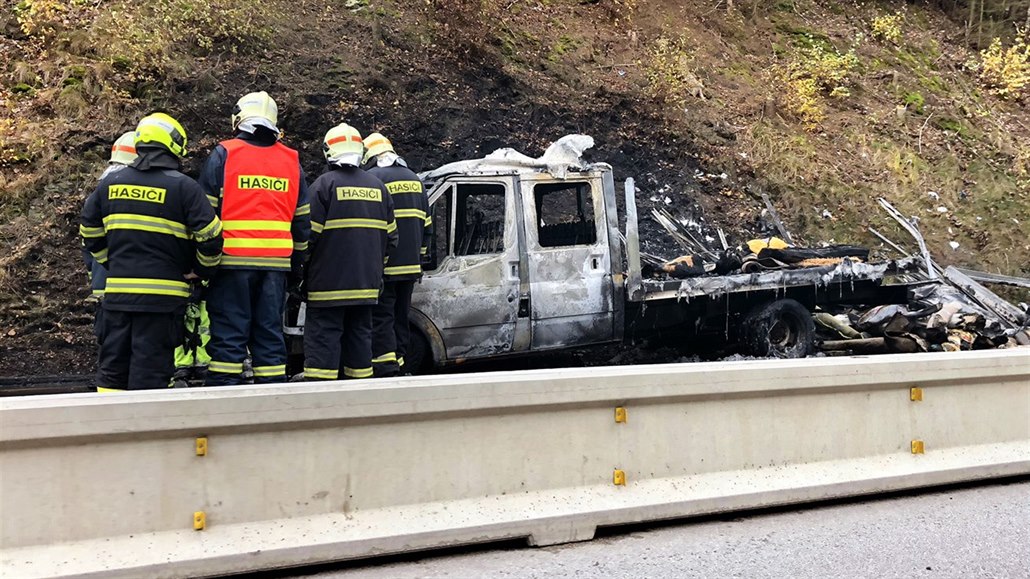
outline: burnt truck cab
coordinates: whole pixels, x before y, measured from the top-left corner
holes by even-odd
[[[450,174],[431,173],[426,178],[434,234],[430,240],[423,278],[413,292],[411,316],[414,343],[408,362],[416,366],[422,362],[420,349],[437,366],[474,359],[608,342],[620,340],[625,296],[623,277],[612,273],[622,264],[622,246],[619,239],[614,184],[610,165],[592,164],[579,171],[562,172],[561,177],[541,168],[490,166]]]

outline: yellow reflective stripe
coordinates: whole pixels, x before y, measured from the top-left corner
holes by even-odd
[[[340,219],[332,219],[325,222],[324,226],[320,226],[316,232],[320,232],[324,230],[347,228],[366,228],[386,230],[389,231],[389,227],[385,220],[357,218],[342,218]],[[312,230],[315,231],[315,224],[312,222]]]
[[[310,214],[310,204],[304,204],[297,207],[295,212],[295,216],[301,216]]]
[[[397,227],[396,221],[392,221],[386,226],[386,231],[389,233],[396,231]]]
[[[224,240],[224,248],[268,248],[281,249],[285,248],[292,249],[293,245],[292,239],[273,239],[251,238],[229,238]]]
[[[95,390],[99,393],[115,393],[124,392],[127,391],[123,389],[109,388],[97,386]]]
[[[399,357],[398,360],[398,362],[399,366],[403,366],[405,362],[403,357]]]
[[[208,365],[208,370],[212,372],[236,374],[243,372],[243,363],[238,363],[226,362],[211,360]]]
[[[316,222],[312,222],[311,225],[311,230],[316,233],[320,233],[324,230],[324,225],[321,223]]]
[[[79,231],[80,235],[85,238],[96,238],[105,236],[105,231],[104,227],[88,227],[80,224]]]
[[[374,364],[378,363],[395,362],[397,361],[397,356],[395,352],[389,352],[383,355],[372,359],[372,363]]]
[[[422,271],[420,265],[408,265],[404,266],[389,266],[384,269],[384,274],[391,275],[418,274]]]
[[[183,223],[162,218],[139,214],[122,213],[118,214],[111,214],[103,218],[104,226],[107,231],[118,230],[134,230],[168,234],[184,239],[189,239],[187,228]]]
[[[109,277],[106,282],[105,293],[110,294],[114,293],[129,294],[164,295],[179,297],[189,297],[188,283],[174,280],[143,278],[113,278]]]
[[[97,297],[103,296],[105,292],[104,291],[103,289],[96,289],[92,290],[92,296],[99,296]]]
[[[222,222],[223,226],[223,231],[248,230],[290,231],[291,225],[290,221],[263,220],[226,220]]]
[[[422,210],[418,209],[395,209],[395,218],[416,218],[424,221],[426,218],[426,212]]]
[[[102,264],[107,262],[108,256],[108,249],[106,248],[98,252],[91,252],[91,254],[98,262]]]
[[[197,251],[196,254],[198,262],[202,265],[206,267],[213,267],[219,265],[221,260],[222,256],[221,254],[214,256],[209,256]]]
[[[377,299],[379,294],[379,289],[350,289],[352,290],[319,291],[309,292],[308,297],[309,301],[319,301],[357,299]]]
[[[427,247],[423,247],[421,248],[420,249],[420,255],[427,255],[428,251],[428,249]]]
[[[305,378],[309,378],[330,379],[334,380],[338,378],[338,369],[325,369],[304,367],[304,374]]]
[[[293,251],[306,251],[308,248],[309,242],[306,241],[302,242],[293,242]]]
[[[211,195],[206,195],[207,198],[210,204],[215,208],[217,207],[219,202],[219,198]]]
[[[272,377],[285,375],[286,366],[284,365],[266,366],[254,366],[253,371],[255,377]]]
[[[225,266],[256,267],[269,267],[290,268],[290,258],[286,257],[253,257],[224,255],[221,258],[220,265]]]
[[[355,369],[347,367],[343,367],[343,372],[345,376],[355,378],[367,378],[373,376],[373,371],[372,367]]]
[[[194,232],[194,237],[200,241],[205,241],[217,237],[222,231],[222,226],[220,221],[216,215],[208,225],[198,231]]]

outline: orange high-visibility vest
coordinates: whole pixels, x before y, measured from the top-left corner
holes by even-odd
[[[290,257],[293,251],[291,225],[296,209],[300,188],[299,156],[297,152],[279,143],[265,147],[250,144],[240,139],[233,139],[220,143],[227,151],[224,173],[224,184],[221,216],[224,242],[223,252],[227,255],[249,257]]]

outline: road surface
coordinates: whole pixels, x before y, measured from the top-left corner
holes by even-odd
[[[748,513],[735,519],[734,515],[612,532],[590,542],[542,548],[507,545],[448,552],[442,555],[425,554],[288,573],[286,576],[326,579],[502,578],[598,577],[608,579],[623,577],[656,578],[716,577],[867,578],[964,578],[969,577],[1030,578],[1030,480],[995,485],[948,489],[878,500],[844,503],[790,511]]]

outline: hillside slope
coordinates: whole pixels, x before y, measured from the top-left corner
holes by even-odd
[[[563,0],[368,0],[283,2],[174,0],[144,9],[125,1],[24,0],[0,15],[0,220],[0,374],[83,372],[93,367],[91,314],[75,236],[77,212],[103,166],[110,142],[145,112],[164,108],[181,120],[191,135],[187,171],[195,175],[211,146],[228,136],[230,106],[246,91],[267,90],[278,100],[286,142],[299,149],[309,176],[322,170],[321,139],[326,129],[341,120],[389,135],[417,171],[510,145],[535,156],[551,141],[572,131],[593,135],[598,144],[589,157],[613,164],[618,179],[636,176],[644,209],[656,204],[711,228],[722,227],[735,242],[768,231],[759,194],[766,192],[800,241],[878,244],[865,230],[871,224],[904,242],[906,238],[874,208],[880,195],[918,219],[938,260],[1018,275],[1030,275],[1030,112],[1024,92],[1002,93],[981,74],[979,49],[998,33],[1005,49],[1015,44],[1015,28],[1006,23],[976,34],[934,5],[898,2]],[[648,250],[671,257],[675,250],[656,225],[644,222]]]

